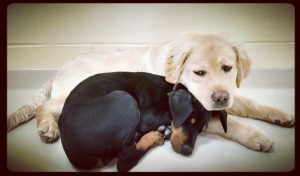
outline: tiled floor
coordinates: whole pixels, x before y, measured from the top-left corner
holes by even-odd
[[[295,153],[295,132],[294,128],[285,128],[257,120],[234,117],[242,122],[254,125],[264,130],[271,138],[275,143],[274,151],[270,153],[264,153],[253,151],[235,142],[210,134],[202,134],[198,136],[193,154],[189,157],[182,156],[174,152],[168,140],[163,146],[156,147],[150,150],[131,171],[288,171],[294,169]],[[46,144],[41,142],[36,130],[36,120],[34,119],[25,124],[8,133],[7,148],[8,148],[7,155],[8,168],[13,171],[76,171],[70,164],[62,148],[60,140],[53,144]],[[294,114],[294,89],[241,89],[239,94],[252,98],[262,103],[283,109]],[[27,101],[34,94],[35,90],[8,90],[8,113],[12,112],[18,107]],[[116,171],[116,159],[109,165],[102,169],[94,171]]]

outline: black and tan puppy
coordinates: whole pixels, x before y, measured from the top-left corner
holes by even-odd
[[[106,165],[112,158],[117,157],[118,161],[117,167],[118,171],[127,171],[134,167],[139,160],[150,148],[163,143],[164,139],[163,135],[156,131],[159,126],[172,124],[173,130],[170,140],[174,150],[182,154],[187,155],[192,153],[197,135],[202,129],[207,120],[211,116],[211,112],[207,112],[202,106],[183,85],[178,85],[173,89],[174,85],[166,82],[164,77],[147,73],[117,72],[112,73],[105,73],[92,76],[83,81],[73,89],[65,102],[62,113],[58,122],[62,144],[67,156],[72,164],[78,168],[83,169],[89,169]]]

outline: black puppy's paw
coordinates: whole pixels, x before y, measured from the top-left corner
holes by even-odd
[[[171,126],[162,125],[158,127],[157,131],[164,135],[164,139],[167,140],[169,140],[172,133]]]

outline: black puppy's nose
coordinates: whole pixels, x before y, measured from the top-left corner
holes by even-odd
[[[191,146],[183,144],[181,148],[181,153],[186,156],[190,155],[192,153],[193,149]]]
[[[229,93],[226,91],[218,91],[220,92],[215,92],[211,95],[211,99],[216,103],[226,103],[229,99]]]

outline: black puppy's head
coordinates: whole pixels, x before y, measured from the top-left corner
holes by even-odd
[[[207,123],[208,118],[211,116],[210,112],[206,111],[199,101],[181,84],[174,85],[173,92],[168,93],[169,99],[169,105],[170,111],[172,118],[172,134],[170,139],[173,149],[177,152],[187,156],[191,154],[194,148],[194,146],[198,133],[202,131],[203,126]]]

